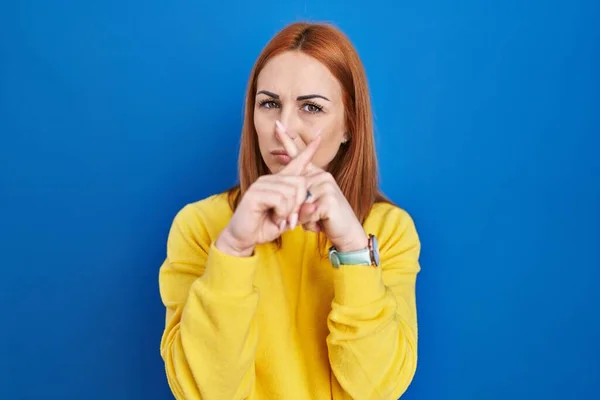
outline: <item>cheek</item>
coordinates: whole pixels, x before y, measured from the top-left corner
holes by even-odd
[[[271,141],[272,136],[274,136],[274,122],[270,120],[270,118],[263,113],[259,112],[254,112],[254,126],[257,133],[258,139],[262,149],[263,144]]]
[[[333,116],[325,125],[322,132],[322,139],[318,150],[313,160],[314,164],[323,169],[327,169],[328,165],[336,155],[340,148],[341,143],[345,130],[345,126],[343,118],[343,112],[338,113],[336,112]]]
[[[331,135],[324,135],[316,155],[312,161],[319,167],[323,169],[327,169],[326,168],[336,155],[340,147],[341,135],[329,134]]]

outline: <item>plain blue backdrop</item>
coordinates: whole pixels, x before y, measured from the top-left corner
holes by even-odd
[[[170,399],[158,347],[165,317],[156,282],[172,217],[183,205],[234,185],[245,84],[255,58],[271,36],[289,22],[305,19],[334,22],[350,36],[364,61],[372,91],[383,190],[413,215],[423,243],[422,268],[417,287],[420,330],[420,359],[416,376],[404,399],[590,399],[600,391],[600,161],[596,158],[600,148],[600,3],[592,1],[334,1],[257,2],[143,1],[18,1],[0,5],[0,166],[1,254],[0,301],[4,310],[0,324],[0,399]]]

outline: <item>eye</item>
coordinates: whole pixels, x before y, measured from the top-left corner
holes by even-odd
[[[279,104],[273,100],[263,100],[259,102],[259,107],[269,109],[279,108]]]
[[[312,114],[315,114],[323,111],[323,107],[315,103],[309,102],[303,105],[302,109]]]

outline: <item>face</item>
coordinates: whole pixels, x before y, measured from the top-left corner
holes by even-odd
[[[315,59],[299,51],[288,51],[274,57],[265,65],[258,77],[254,113],[254,122],[262,157],[271,172],[277,174],[290,160],[285,154],[282,145],[275,136],[276,121],[279,120],[293,139],[300,151],[306,147],[319,131],[322,138],[319,148],[313,159],[315,165],[325,170],[338,151],[342,142],[347,139],[341,85],[325,66]]]

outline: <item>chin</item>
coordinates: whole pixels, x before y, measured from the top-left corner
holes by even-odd
[[[270,173],[272,174],[276,174],[280,172],[285,166],[278,164],[274,164],[276,165],[267,165],[267,167]]]

